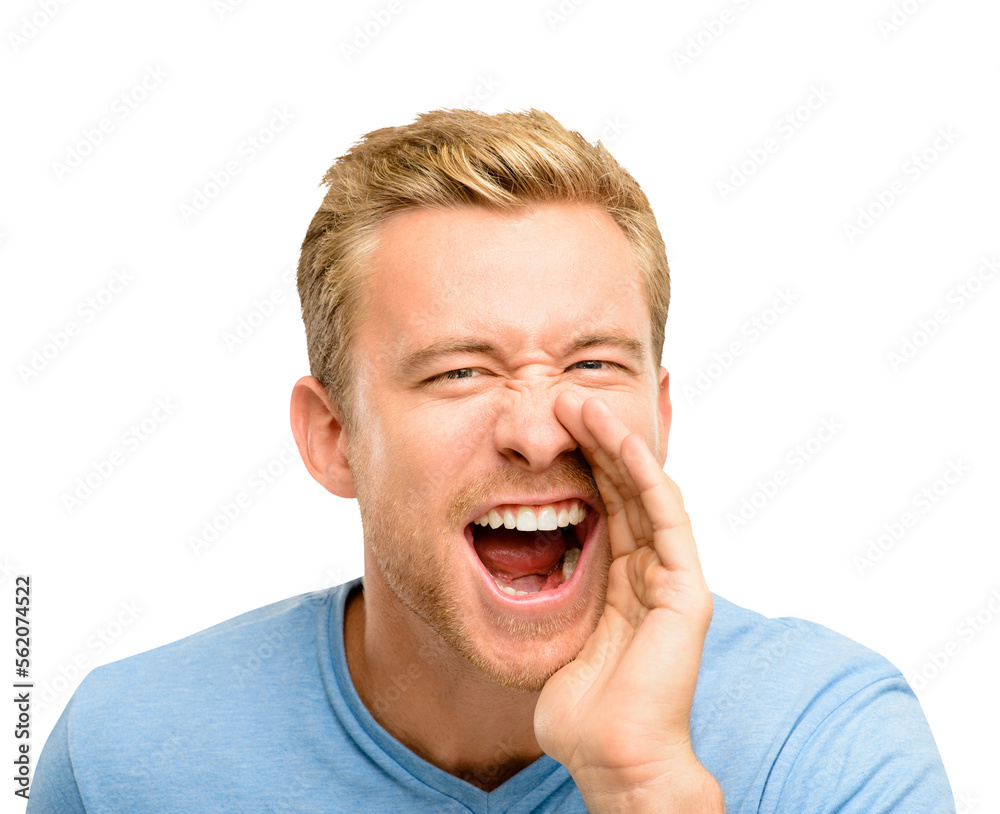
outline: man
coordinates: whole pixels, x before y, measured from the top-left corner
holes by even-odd
[[[784,812],[937,812],[953,810],[948,782],[919,704],[898,671],[873,652],[808,621],[765,619],[708,592],[679,490],[664,472],[671,415],[667,372],[659,366],[670,290],[665,251],[648,202],[634,180],[606,153],[540,112],[489,116],[469,111],[437,111],[409,126],[375,131],[334,164],[324,179],[329,189],[303,243],[298,279],[313,375],[296,383],[290,408],[293,431],[308,472],[332,494],[358,500],[364,529],[365,579],[262,608],[170,645],[95,670],[74,695],[41,756],[28,811]]]

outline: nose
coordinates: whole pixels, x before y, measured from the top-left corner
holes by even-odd
[[[494,437],[497,450],[515,466],[526,473],[539,474],[549,471],[561,456],[578,448],[578,442],[558,420],[554,411],[555,398],[561,391],[547,383],[539,382],[509,390],[505,395],[504,402],[497,414],[494,426]]]

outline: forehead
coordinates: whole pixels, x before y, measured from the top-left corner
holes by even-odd
[[[358,333],[359,343],[397,356],[443,338],[479,337],[511,353],[549,349],[579,335],[607,333],[628,334],[648,344],[649,315],[641,277],[628,240],[609,214],[595,207],[570,204],[554,204],[519,213],[498,213],[479,208],[447,210],[414,209],[395,214],[380,228],[379,241],[366,276],[364,314]]]

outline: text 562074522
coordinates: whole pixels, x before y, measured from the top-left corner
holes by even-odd
[[[14,611],[15,633],[15,674],[18,680],[14,682],[14,701],[17,710],[14,728],[15,747],[14,766],[15,795],[27,799],[29,795],[31,759],[30,754],[31,690],[33,683],[27,681],[29,676],[31,639],[30,632],[30,576],[22,575],[15,578],[15,606]]]

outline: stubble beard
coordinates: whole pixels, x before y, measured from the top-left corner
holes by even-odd
[[[516,661],[494,658],[477,638],[468,625],[470,598],[463,597],[453,577],[457,572],[448,560],[459,562],[467,553],[454,550],[455,544],[465,545],[459,525],[484,496],[508,493],[531,483],[517,471],[507,470],[461,491],[449,502],[448,525],[435,529],[419,511],[405,514],[386,494],[385,483],[357,461],[371,461],[363,454],[352,456],[354,478],[365,539],[383,579],[400,603],[438,635],[444,643],[492,681],[510,690],[528,693],[540,692],[550,677],[574,658],[596,627],[605,605],[608,571],[611,561],[609,540],[597,540],[588,571],[601,576],[592,580],[592,589],[582,592],[573,605],[540,622],[526,621],[501,612],[498,607],[486,607],[486,625],[510,641],[522,644],[523,658]],[[589,468],[581,455],[558,468],[556,476],[545,483],[548,488],[584,489],[597,497],[598,491]],[[583,614],[589,615],[582,638],[567,651],[566,630],[577,627]],[[418,506],[422,502],[417,498],[404,504]],[[439,551],[448,551],[445,561],[440,561]]]

